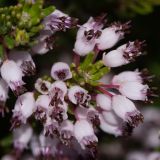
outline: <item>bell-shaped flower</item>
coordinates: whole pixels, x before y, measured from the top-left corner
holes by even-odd
[[[80,120],[76,121],[76,122],[74,126],[74,133],[75,137],[79,143],[81,145],[82,149],[87,149],[88,147],[88,149],[92,151],[90,152],[95,152],[98,140],[94,132],[92,125],[86,120]]]
[[[18,99],[16,101],[13,111],[12,124],[12,128],[16,127],[22,124],[22,123],[26,123],[27,119],[32,115],[35,110],[35,103],[34,94],[31,92],[26,92],[26,93],[18,97]]]
[[[64,143],[66,145],[70,145],[72,140],[74,136],[74,127],[73,122],[69,120],[66,120],[62,122],[60,126],[60,138],[63,144]]]
[[[115,23],[113,24],[107,28],[104,29],[100,32],[102,32],[99,38],[98,37],[96,44],[97,42],[97,46],[99,50],[104,50],[108,49],[112,47],[120,40],[124,37],[126,31],[130,28],[129,23],[122,24],[120,23]]]
[[[134,104],[134,103],[124,96],[120,95],[114,95],[112,98],[112,106],[115,113],[127,123],[131,126],[135,127],[141,122],[143,122],[143,116],[140,112],[136,107]]]
[[[112,80],[112,84],[119,85],[123,84],[121,83],[130,82],[137,82],[142,83],[143,81],[143,79],[141,75],[141,72],[138,72],[137,70],[135,71],[126,71],[122,72],[117,75],[114,76]]]
[[[53,79],[57,80],[64,81],[68,79],[72,78],[72,74],[70,70],[70,68],[68,64],[63,62],[58,62],[54,64],[53,65],[51,71],[51,75]]]
[[[112,108],[111,101],[112,101],[110,96],[103,94],[97,94],[96,99],[96,103],[98,108],[99,107],[103,110],[110,111]]]
[[[7,83],[11,89],[15,94],[15,95],[19,95],[23,93],[25,90],[26,89],[22,86],[25,84],[22,79],[23,75],[22,70],[20,68],[14,61],[10,60],[5,60],[7,61],[4,61],[1,67],[1,75],[2,77]]]
[[[119,47],[115,50],[113,50],[106,54],[105,52],[103,55],[103,62],[105,66],[112,67],[116,67],[124,65],[129,63],[135,60],[136,57],[141,55],[142,54],[141,51],[143,42],[137,41],[133,41],[135,42],[130,42]]]
[[[44,94],[48,94],[51,86],[51,83],[49,81],[45,80],[41,79],[43,78],[38,78],[36,82],[35,83],[35,88],[39,93]]]
[[[35,106],[36,107],[34,115],[36,119],[41,121],[44,122],[46,121],[47,117],[48,110],[51,100],[49,96],[47,95],[42,95],[38,96],[38,97],[36,101]]]
[[[14,61],[15,61],[17,65],[21,68],[24,75],[29,76],[35,75],[36,69],[35,63],[34,62],[29,52],[27,51],[12,50],[9,55],[9,58]]]
[[[69,89],[68,93],[68,97],[71,102],[76,105],[80,105],[86,107],[88,107],[88,102],[89,102],[91,98],[89,94],[88,95],[88,91],[79,86],[73,86]]]
[[[144,85],[138,82],[125,82],[127,83],[122,83],[119,88],[119,92],[123,95],[129,98],[130,99],[135,100],[139,100],[144,101],[148,99],[147,96],[149,88],[149,86],[148,85]]]

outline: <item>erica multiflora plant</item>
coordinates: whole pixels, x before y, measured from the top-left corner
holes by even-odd
[[[129,33],[130,26],[130,22],[125,23],[115,22],[109,25],[106,20],[106,15],[102,15],[97,17],[92,17],[83,25],[79,24],[77,18],[73,18],[51,6],[45,8],[42,0],[20,1],[16,6],[12,6],[0,9],[1,14],[0,21],[2,24],[0,34],[2,59],[1,60],[0,99],[0,111],[4,117],[5,105],[8,98],[8,93],[10,89],[17,98],[13,110],[7,109],[12,112],[11,125],[13,132],[13,145],[15,150],[10,155],[11,159],[22,159],[24,151],[28,151],[35,159],[42,159],[42,155],[46,159],[63,159],[66,157],[69,159],[82,159],[84,155],[91,157],[96,160],[98,139],[96,135],[98,127],[105,132],[116,136],[126,136],[131,135],[133,129],[143,122],[143,116],[134,103],[136,101],[150,101],[149,98],[154,95],[147,83],[151,77],[144,71],[140,72],[139,70],[131,71],[125,71],[113,76],[111,81],[107,83],[99,81],[102,77],[110,73],[111,68],[122,66],[134,61],[139,56],[143,53],[144,41],[137,40],[128,42],[113,49],[114,46]],[[74,27],[78,30],[73,49],[73,60],[71,64],[60,62],[54,63],[50,71],[50,75],[45,75],[37,79],[33,85],[35,89],[27,91],[26,86],[27,85],[23,78],[27,76],[32,76],[36,75],[36,65],[31,57],[35,54],[43,55],[54,49],[54,38],[56,32],[63,32]],[[76,156],[72,153],[76,151]]]

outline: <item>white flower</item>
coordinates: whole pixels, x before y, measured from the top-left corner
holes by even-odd
[[[101,29],[103,26],[103,24],[102,23],[97,21],[93,18],[91,17],[86,23],[81,26],[80,27],[77,33],[76,41],[74,47],[74,49],[73,49],[75,53],[81,56],[85,56],[86,55],[92,51],[93,51],[96,44],[96,40],[101,34]]]
[[[39,97],[37,98],[35,106],[36,108],[35,114],[34,114],[36,119],[43,121],[42,122],[46,121],[48,109],[51,101],[50,97],[47,95],[39,95],[41,96],[37,96]]]
[[[112,111],[102,111],[101,114],[104,120],[111,125],[116,126],[118,126],[120,121],[119,117]]]
[[[112,51],[110,51],[110,52],[106,54],[105,52],[103,55],[103,62],[105,66],[112,67],[116,67],[126,64],[130,63],[129,62],[129,61],[123,57],[123,52],[122,51],[114,50]]]
[[[88,147],[91,149],[95,149],[94,148],[96,145],[98,141],[98,140],[95,134],[94,133],[93,127],[92,126],[88,121],[84,120],[80,120],[76,121],[74,128],[74,134],[77,140],[80,144],[83,150],[84,149]]]
[[[13,133],[14,138],[13,136],[14,142],[14,147],[17,149],[22,150],[26,148],[27,148],[27,146],[29,142],[31,139],[33,132],[32,128],[27,124],[21,126],[20,127],[15,129]]]
[[[38,78],[36,82],[35,83],[35,88],[39,93],[44,94],[48,94],[49,92],[50,86],[51,88],[51,83],[49,81],[45,80],[41,79],[43,78]]]
[[[93,106],[88,107],[90,108],[78,107],[75,109],[75,115],[76,119],[80,120],[84,120],[82,119],[86,120],[92,124],[92,125],[97,127],[98,125],[99,127],[100,122],[99,118],[99,114],[98,111],[93,108]]]
[[[48,115],[46,121],[44,124],[44,134],[45,136],[53,138],[55,135],[58,136],[59,136],[59,126],[58,122],[54,119],[51,119]]]
[[[110,111],[112,108],[111,101],[111,97],[108,96],[104,94],[97,94],[96,99],[97,107],[99,107],[103,109],[103,110]]]
[[[147,94],[149,89],[148,85],[144,85],[138,82],[128,82],[121,84],[119,88],[120,93],[125,96],[129,98],[130,99],[135,100],[139,100],[143,101],[147,100]]]
[[[125,31],[125,30],[129,28],[129,24],[128,23],[124,24],[116,23],[107,28],[103,29],[100,37],[98,38],[96,44],[97,42],[97,46],[99,50],[105,50],[110,48],[114,46],[118,41],[124,37]]]
[[[126,71],[122,72],[119,74],[114,76],[112,80],[112,84],[119,85],[126,82],[137,82],[142,83],[143,81],[142,76],[141,78],[141,73],[136,70],[137,71]]]
[[[13,111],[12,123],[12,127],[16,127],[16,126],[21,124],[22,123],[26,123],[26,121],[32,114],[35,110],[35,101],[34,96],[32,92],[28,92],[18,97],[18,99],[16,101]]]
[[[70,121],[70,120],[66,120],[62,122],[60,126],[60,136],[61,140],[64,144],[69,145],[70,144],[72,139],[73,139],[74,133],[73,134],[74,130],[74,127],[73,122]]]
[[[67,93],[67,88],[66,84],[62,81],[54,81],[56,82],[52,83],[51,88],[50,86],[49,94],[52,99],[54,96],[55,100],[60,100],[58,99],[64,100],[64,98]]]
[[[64,81],[68,79],[72,78],[72,74],[70,70],[70,68],[68,64],[63,62],[58,62],[54,64],[53,65],[51,71],[51,75],[53,79],[58,80]]]
[[[134,104],[134,103],[124,96],[120,95],[114,95],[112,98],[112,106],[115,113],[127,123],[131,126],[135,127],[136,126],[141,122],[143,121],[143,117],[142,115],[137,109]]]
[[[28,51],[24,51],[12,50],[9,55],[9,58],[14,61],[15,61],[18,66],[22,69],[23,74],[27,76],[34,75],[36,71],[36,69],[35,64],[29,52]]]
[[[31,51],[35,54],[37,54],[42,55],[48,53],[46,52],[50,52],[48,51],[53,49],[54,36],[53,38],[51,31],[50,33],[50,31],[46,31],[44,30],[42,31],[41,31],[39,36],[35,38],[36,43],[32,46]]]
[[[24,92],[25,90],[24,86],[23,88],[24,83],[22,79],[23,74],[21,69],[17,65],[14,61],[10,60],[5,60],[7,61],[4,61],[1,67],[1,75],[2,77],[7,83],[13,92],[17,95],[18,95]]]
[[[45,17],[43,22],[42,22],[44,26],[44,30],[48,30],[53,32],[51,33],[54,33],[58,31],[66,31],[66,29],[69,29],[75,27],[77,24],[77,19],[69,17],[67,14],[65,14],[62,12],[58,10],[54,10],[56,11],[52,12],[49,16]]]
[[[141,55],[143,53],[141,53],[143,42],[138,41],[134,41],[132,42],[128,42],[128,43],[123,45],[119,47],[115,50],[110,51],[108,54],[104,53],[103,56],[103,61],[104,65],[108,66],[109,67],[116,67],[127,64],[130,62],[134,61],[134,60],[136,57]]]
[[[85,105],[89,105],[86,103],[90,100],[90,96],[88,95],[88,91],[84,89],[79,86],[73,86],[69,89],[68,93],[68,97],[70,101],[74,104],[79,105],[83,105],[81,106],[88,107]]]
[[[113,125],[104,120],[103,116],[100,116],[100,128],[105,132],[109,134],[112,134],[117,137],[117,136],[121,136],[123,134],[121,129],[119,125]]]

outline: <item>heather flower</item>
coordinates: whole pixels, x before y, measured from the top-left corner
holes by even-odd
[[[95,152],[96,148],[96,147],[98,140],[95,134],[92,126],[88,121],[84,120],[79,120],[75,123],[74,130],[74,134],[77,140],[80,144],[82,148],[83,149],[87,148],[93,152]]]
[[[35,88],[39,93],[44,94],[48,94],[51,86],[51,83],[49,81],[45,80],[41,79],[43,78],[38,78],[36,82],[35,83]]]
[[[36,54],[42,55],[47,53],[48,52],[53,49],[54,45],[54,37],[50,31],[41,31],[39,36],[37,37],[36,37],[35,41],[36,43],[32,46],[31,51]]]
[[[119,125],[120,124],[116,125],[113,125],[109,123],[106,121],[105,120],[102,115],[101,117],[100,115],[100,126],[101,130],[102,130],[107,133],[110,134],[115,135],[117,138],[117,136],[121,136],[123,133],[122,134],[122,130]]]
[[[44,134],[45,136],[53,138],[55,136],[59,136],[59,126],[58,122],[54,119],[51,119],[48,115],[46,121],[44,124]]]
[[[112,109],[111,101],[111,97],[107,95],[103,94],[97,94],[96,99],[97,107],[99,107],[104,110],[109,111]]]
[[[120,93],[125,96],[129,98],[130,99],[135,100],[139,100],[144,101],[148,99],[147,96],[148,91],[149,89],[148,85],[144,85],[138,82],[127,82],[122,84],[121,84],[119,88]]]
[[[141,113],[137,109],[134,104],[134,103],[124,96],[120,95],[114,95],[112,99],[112,106],[115,113],[127,123],[131,126],[135,127],[136,126],[141,122],[143,122],[143,117]]]
[[[76,41],[74,47],[74,49],[73,49],[75,53],[81,56],[85,56],[86,55],[90,52],[93,51],[96,44],[96,39],[98,39],[99,38],[101,34],[101,30],[103,26],[103,23],[99,21],[94,18],[91,17],[86,23],[81,26],[80,27],[77,33]]]
[[[24,75],[29,76],[35,75],[36,69],[35,64],[29,52],[25,51],[12,50],[9,55],[9,58],[14,61],[15,61],[17,65],[21,68]]]
[[[136,151],[129,153],[126,158],[126,160],[135,160],[133,159],[138,160],[146,160],[147,159],[148,160],[145,153],[137,151]]]
[[[112,67],[116,67],[127,64],[133,61],[136,57],[141,55],[142,42],[136,41],[132,42],[130,42],[119,47],[115,50],[113,50],[106,54],[105,52],[103,55],[103,62],[105,66]]]
[[[13,155],[9,154],[6,154],[8,155],[3,155],[5,156],[1,157],[1,160],[16,160],[16,159]]]
[[[87,90],[84,89],[79,86],[73,86],[69,89],[68,93],[68,97],[69,99],[73,104],[82,106],[87,107],[88,105],[88,103],[90,99],[90,95],[89,95]]]
[[[58,62],[54,64],[53,65],[51,71],[51,75],[53,79],[57,80],[64,81],[68,79],[72,78],[72,73],[71,73],[69,65],[63,62]]]
[[[34,115],[37,120],[41,120],[42,122],[46,121],[48,112],[48,110],[50,103],[51,100],[49,96],[47,95],[40,95],[37,99],[35,105],[36,109]]]
[[[115,23],[110,26],[106,28],[101,31],[102,32],[99,38],[98,37],[96,44],[97,42],[97,46],[99,50],[105,50],[110,48],[114,46],[117,42],[123,38],[124,38],[124,36],[127,30],[130,28],[129,23],[122,24],[120,23]]]
[[[62,122],[60,126],[60,138],[62,142],[66,145],[70,145],[72,140],[74,136],[74,127],[73,122],[70,121],[70,120],[66,120]]]
[[[25,89],[23,86],[25,84],[22,79],[23,74],[22,71],[14,61],[10,60],[5,60],[7,61],[4,61],[1,67],[1,74],[2,78],[6,81],[9,86],[14,93],[15,95],[19,95],[23,93],[24,93]]]
[[[32,128],[27,124],[21,126],[20,127],[15,129],[13,132],[13,136],[14,146],[15,148],[21,151],[29,146],[28,145],[28,144],[31,139],[33,132]]]
[[[126,71],[122,72],[119,74],[114,76],[112,80],[112,84],[119,85],[123,84],[121,83],[130,82],[137,82],[142,83],[143,81],[143,77],[141,75],[142,73],[136,70],[137,71]]]
[[[60,102],[58,103],[62,103],[59,101],[63,101],[65,96],[67,93],[67,87],[65,83],[61,81],[54,81],[56,82],[52,83],[51,88],[50,86],[49,94],[52,99],[52,102],[51,103],[53,102],[54,103],[58,101]],[[52,105],[54,104],[52,104],[50,104]]]
[[[35,101],[34,96],[32,92],[28,92],[18,97],[18,99],[17,99],[13,110],[12,123],[12,128],[15,127],[16,127],[22,124],[23,123],[25,124],[28,118],[32,115],[35,110]]]
[[[70,29],[71,28],[76,27],[77,23],[77,19],[70,17],[66,14],[65,14],[62,12],[58,10],[55,10],[55,11],[50,14],[50,15],[45,18],[43,22],[44,28],[44,30],[48,30],[53,32],[51,33],[54,33],[58,31],[66,31],[66,29]]]

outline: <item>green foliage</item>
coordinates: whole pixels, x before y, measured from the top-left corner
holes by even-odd
[[[27,2],[24,0],[19,0],[19,2],[17,5],[0,8],[0,26],[1,24],[0,31],[0,35],[1,37],[5,37],[4,40],[7,45],[8,48],[10,49],[20,45],[27,45],[32,42],[32,39],[43,27],[41,23],[42,19],[54,11],[55,7],[54,6],[50,6],[46,8],[43,7],[44,0],[38,0],[34,3],[33,4],[29,1]]]
[[[154,8],[154,6],[159,5],[160,5],[160,0],[120,0],[120,14],[124,15],[125,16],[135,16],[135,14],[139,14],[144,15],[152,12]]]
[[[99,84],[98,80],[99,80],[106,74],[111,70],[108,67],[104,66],[102,61],[100,60],[95,63],[94,64],[95,53],[91,53],[89,54],[88,54],[84,60],[77,69],[76,69],[74,64],[72,64],[71,68],[73,76],[73,79],[77,82],[83,86],[83,85],[88,84],[92,86],[98,86]]]

